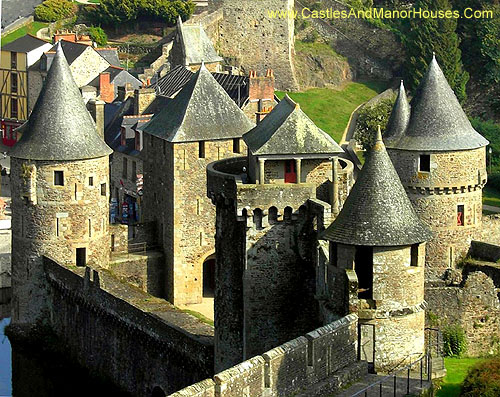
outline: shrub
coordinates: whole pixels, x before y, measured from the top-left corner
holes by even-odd
[[[93,26],[88,29],[88,32],[92,40],[99,46],[103,46],[107,44],[108,40],[107,36],[104,30],[100,27],[95,27]]]
[[[360,109],[355,131],[354,133],[354,137],[360,145],[362,145],[365,149],[369,148],[373,145],[375,137],[379,124],[383,132],[386,128],[396,98],[391,99],[384,99],[371,106],[366,106]]]
[[[480,363],[470,369],[463,383],[460,397],[475,397],[479,396],[484,397],[495,397],[500,396],[500,358],[496,357]]]
[[[75,12],[74,5],[70,1],[66,0],[45,0],[42,4],[38,5],[35,9],[35,16],[37,20],[48,22],[54,22],[72,16]]]
[[[443,333],[443,352],[445,356],[455,357],[459,357],[465,353],[467,346],[465,334],[462,328],[458,325],[451,325],[444,328]]]

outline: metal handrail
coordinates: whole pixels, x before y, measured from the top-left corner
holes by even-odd
[[[432,378],[432,357],[428,352],[414,362],[411,363],[405,367],[395,371],[394,373],[389,374],[380,380],[369,385],[368,386],[352,395],[351,397],[361,396],[364,392],[364,397],[368,396],[368,391],[372,390],[377,386],[379,386],[379,395],[382,396],[382,389],[384,382],[390,379],[393,379],[393,384],[394,396],[398,395],[397,394],[397,374],[404,371],[407,371],[407,387],[406,394],[409,394],[410,388],[410,376],[411,368],[420,362],[420,387],[424,386],[423,385],[423,374],[424,376],[423,367],[424,358],[425,359],[427,370],[427,381],[431,382]]]

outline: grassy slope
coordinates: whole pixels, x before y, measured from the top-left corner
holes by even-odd
[[[12,32],[1,38],[1,44],[4,45],[13,41],[27,34],[31,34],[36,36],[36,34],[39,30],[48,26],[48,23],[41,22],[35,21]]]
[[[486,186],[483,190],[483,204],[491,205],[492,206],[500,207],[500,192],[497,190],[491,187]]]
[[[441,388],[436,395],[438,397],[459,397],[461,385],[467,374],[468,369],[474,365],[484,360],[480,358],[445,358],[445,362],[447,373]]]
[[[343,89],[338,90],[323,88],[317,89],[313,89],[300,93],[289,93],[288,95],[295,101],[299,103],[306,114],[322,129],[333,137],[338,142],[339,142],[346,127],[351,114],[356,108],[356,107],[372,98],[387,88],[387,83],[383,82],[350,82],[343,87]],[[285,94],[284,92],[277,92],[278,98],[283,98]]]

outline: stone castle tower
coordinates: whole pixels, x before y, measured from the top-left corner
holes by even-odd
[[[283,90],[296,90],[298,86],[294,71],[293,57],[295,53],[294,44],[294,28],[295,22],[292,17],[278,18],[272,18],[269,13],[281,11],[290,15],[294,9],[294,0],[211,0],[212,5],[222,9],[223,17],[220,22],[216,46],[220,54],[227,58],[233,58],[232,63],[243,68],[247,72],[254,69],[260,75],[264,75],[268,69],[274,70],[276,77],[276,88]]]
[[[206,195],[206,168],[209,163],[228,157],[240,156],[246,153],[246,148],[241,139],[242,135],[255,126],[216,81],[204,64],[176,97],[165,106],[144,128],[144,195],[145,221],[157,222],[159,242],[163,247],[166,259],[165,270],[165,297],[174,304],[200,303],[204,293],[213,293],[214,275],[213,269],[215,221],[215,211]]]
[[[336,220],[330,225],[323,235],[330,245],[330,256],[327,271],[327,289],[331,308],[339,315],[358,313],[360,328],[361,358],[373,364],[376,371],[386,371],[399,365],[408,364],[424,354],[424,330],[425,324],[424,279],[425,242],[431,238],[431,232],[419,219],[409,200],[387,153],[379,130],[377,142],[369,152],[366,161],[353,188]]]
[[[42,256],[46,256],[65,266],[84,266],[88,264],[106,266],[108,262],[109,248],[108,220],[109,216],[109,155],[112,151],[99,136],[94,123],[85,106],[79,90],[74,81],[60,44],[43,88],[28,122],[24,126],[22,138],[11,151],[12,211],[12,253],[13,321],[19,323],[32,323],[41,318],[44,301],[43,292],[43,263]]]
[[[216,274],[217,280],[215,296],[215,371],[226,369],[313,329],[320,323],[319,305],[316,299],[316,236],[325,222],[329,223],[333,206],[338,208],[346,197],[352,178],[353,164],[345,159],[339,161],[344,167],[339,171],[331,169],[339,162],[336,158],[344,152],[328,135],[317,127],[290,98],[285,97],[258,126],[243,136],[249,152],[248,158],[227,159],[208,165],[208,193],[216,207]]]
[[[426,257],[426,279],[441,278],[447,268],[454,268],[458,260],[467,254],[471,241],[481,228],[482,206],[482,190],[487,180],[485,150],[488,141],[473,129],[434,57],[411,103],[411,111],[402,85],[385,136],[388,151],[401,180],[419,216],[433,231],[433,239],[427,244]]]

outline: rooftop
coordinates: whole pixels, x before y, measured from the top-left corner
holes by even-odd
[[[400,138],[404,133],[408,125],[410,117],[411,111],[409,103],[407,98],[405,88],[402,80],[401,82],[397,98],[388,122],[386,130],[384,134],[384,140],[387,145],[389,141],[394,141]]]
[[[243,133],[251,129],[254,125],[215,80],[203,64],[200,69],[183,88],[180,93],[165,106],[144,128],[144,132],[154,135],[172,142],[185,142],[236,138],[241,137]]]
[[[253,129],[244,135],[243,138],[249,149],[254,155],[276,155],[299,154],[311,154],[316,155],[325,154],[342,153],[343,151],[337,143],[325,132],[315,125],[313,121],[301,110],[300,106],[287,96]]]
[[[428,241],[432,236],[430,231],[418,217],[403,187],[386,150],[379,130],[374,147],[368,151],[366,161],[339,215],[323,234],[323,238],[333,242],[351,245],[366,246],[403,246]]]
[[[421,82],[411,103],[411,114],[407,128],[398,140],[388,140],[388,148],[419,151],[450,151],[474,149],[486,146],[489,142],[477,132],[473,128],[445,77],[434,56],[427,71]]]
[[[28,121],[21,128],[24,132],[20,140],[11,150],[9,155],[16,158],[36,160],[81,160],[95,158],[109,155],[113,152],[105,143],[99,135],[94,122],[86,108],[83,99],[77,86],[73,79],[68,63],[63,53],[62,46],[58,44],[55,58],[48,74],[44,85]]]
[[[218,55],[211,41],[208,37],[201,24],[184,24],[179,16],[177,28],[181,38],[181,43],[186,65],[206,63],[222,62],[223,58]]]
[[[38,38],[29,34],[27,34],[1,47],[3,51],[10,51],[23,53],[27,53],[41,46],[47,44],[51,44],[46,41]]]

